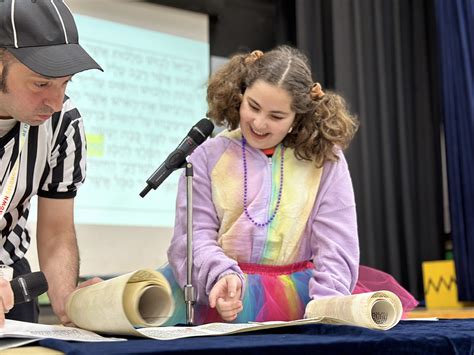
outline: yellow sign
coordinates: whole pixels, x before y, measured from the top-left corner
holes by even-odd
[[[456,281],[456,276],[454,262],[453,260],[442,260],[438,261],[431,261],[422,263],[424,289],[426,306],[427,309],[458,308],[462,308],[464,304],[458,301],[458,293]]]

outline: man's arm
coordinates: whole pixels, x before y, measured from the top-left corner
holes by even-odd
[[[8,312],[13,306],[14,301],[14,297],[10,282],[0,277],[0,327],[3,327],[5,322],[5,313],[9,313]]]
[[[50,199],[39,196],[38,201],[37,244],[39,261],[40,267],[46,276],[49,286],[48,294],[52,305],[53,310],[63,324],[70,323],[65,311],[65,307],[67,298],[76,287],[78,279],[79,269],[79,255],[74,226],[73,210],[74,206],[74,199]]]

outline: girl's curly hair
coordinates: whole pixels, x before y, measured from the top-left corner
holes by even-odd
[[[249,54],[236,54],[210,78],[207,91],[208,115],[216,124],[225,126],[230,130],[238,129],[240,118],[239,111],[243,92],[257,80],[261,80],[286,90],[292,98],[292,108],[296,113],[292,131],[283,139],[283,145],[294,149],[296,157],[303,160],[313,160],[320,167],[326,160],[337,161],[337,155],[334,148],[346,149],[358,129],[358,120],[348,112],[344,99],[336,93],[326,91],[317,95],[311,94],[314,85],[309,64],[306,56],[296,49],[288,46],[281,46],[265,53],[255,51]]]

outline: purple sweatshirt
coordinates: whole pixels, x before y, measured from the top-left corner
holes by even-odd
[[[241,136],[240,130],[234,130],[208,140],[194,151],[188,159],[194,166],[193,191],[193,284],[196,290],[198,303],[207,304],[208,294],[218,279],[229,273],[238,273],[244,281],[238,262],[271,265],[286,265],[309,260],[313,261],[315,268],[309,283],[309,296],[313,298],[350,294],[356,283],[359,263],[359,251],[354,193],[347,163],[342,152],[338,151],[339,161],[326,163],[318,169],[313,162],[297,160],[292,149],[284,148],[283,185],[281,201],[274,220],[264,227],[255,226],[245,214],[243,202],[244,188]],[[246,146],[246,155],[248,178],[247,205],[250,216],[256,221],[263,223],[267,221],[276,208],[281,180],[281,162],[282,146],[278,145],[271,159],[258,149]],[[168,252],[168,259],[179,285],[186,285],[186,180],[182,174],[179,183],[174,234]]]

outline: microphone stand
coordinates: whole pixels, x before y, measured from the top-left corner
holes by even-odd
[[[186,305],[186,325],[193,325],[194,321],[194,313],[195,291],[192,282],[193,249],[192,248],[193,225],[192,210],[192,189],[193,167],[192,163],[186,162],[185,165],[185,172],[187,187],[187,203],[186,207],[187,217],[187,282],[184,288],[184,297]]]
[[[195,291],[192,282],[193,248],[192,250],[193,228],[192,205],[192,191],[193,165],[189,162],[185,162],[178,168],[185,168],[185,173],[187,186],[187,197],[186,201],[187,223],[187,276],[186,285],[184,285],[184,300],[186,304],[186,325],[193,325],[194,321],[194,304],[196,300]],[[143,198],[152,188],[156,189],[156,186],[152,185],[153,181],[147,181],[147,185],[139,195]]]

